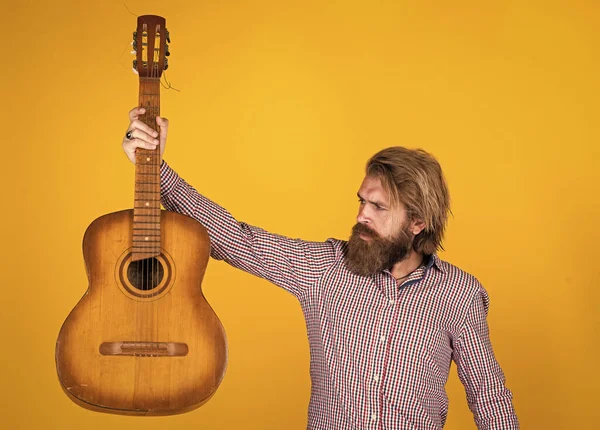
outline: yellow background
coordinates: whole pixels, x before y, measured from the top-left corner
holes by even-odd
[[[356,194],[367,157],[387,145],[423,147],[437,156],[445,170],[454,203],[442,257],[478,277],[491,294],[490,328],[494,349],[506,376],[523,429],[588,429],[597,427],[599,334],[598,165],[599,36],[600,8],[595,0],[480,1],[126,1],[133,13],[165,15],[172,39],[168,79],[180,92],[162,90],[162,113],[172,121],[165,159],[187,180],[241,219],[278,233],[313,240],[347,238],[357,210]],[[3,1],[2,134],[2,265],[0,383],[2,429],[305,429],[310,386],[308,348],[302,312],[294,298],[271,284],[211,260],[202,288],[227,330],[230,359],[226,377],[214,398],[200,409],[178,416],[151,418],[124,417],[90,412],[75,405],[62,392],[55,373],[54,346],[61,323],[88,287],[80,244],[86,228],[97,216],[133,206],[133,168],[120,149],[129,109],[137,103],[138,80],[131,70],[130,40],[137,21],[120,1]],[[448,385],[450,409],[447,430],[475,429],[454,365]]]

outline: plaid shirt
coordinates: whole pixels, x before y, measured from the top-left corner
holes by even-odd
[[[308,416],[308,428],[316,430],[379,429],[442,429],[448,413],[448,400],[445,388],[452,359],[456,363],[459,377],[465,387],[469,406],[479,430],[512,430],[520,427],[512,405],[512,394],[505,386],[505,377],[494,356],[486,323],[489,301],[486,291],[474,277],[433,255],[400,286],[388,270],[367,278],[350,273],[344,265],[345,241],[330,239],[324,242],[310,242],[276,235],[238,221],[228,212],[196,191],[163,162],[161,169],[162,201],[166,209],[192,216],[205,226],[211,239],[211,256],[274,283],[292,294],[299,300],[305,317],[310,347],[310,369],[312,385]]]

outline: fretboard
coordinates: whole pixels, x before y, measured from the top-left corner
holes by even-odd
[[[161,213],[160,202],[160,150],[158,146],[155,150],[137,148],[136,154],[135,184],[132,261],[135,261],[160,255],[160,217]],[[139,97],[139,105],[147,110],[139,119],[158,132],[156,117],[160,115],[160,83],[158,79],[152,79],[140,78]]]

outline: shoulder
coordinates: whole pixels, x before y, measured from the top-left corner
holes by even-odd
[[[481,299],[487,307],[489,300],[487,291],[477,277],[470,273],[449,262],[442,260],[437,256],[433,256],[437,268],[437,272],[440,277],[441,283],[448,297],[465,304],[469,304],[476,300]]]
[[[346,254],[348,245],[347,241],[334,238],[328,238],[325,242],[331,247],[334,252],[336,260],[342,260]]]

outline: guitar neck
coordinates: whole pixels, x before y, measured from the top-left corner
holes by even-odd
[[[132,260],[135,261],[160,255],[160,218],[161,214],[160,201],[160,166],[161,160],[159,146],[152,150],[138,148],[136,152],[135,186],[133,234],[133,251]],[[139,95],[139,105],[147,110],[139,119],[154,130],[159,131],[155,118],[160,115],[160,80],[155,78],[140,78]]]

